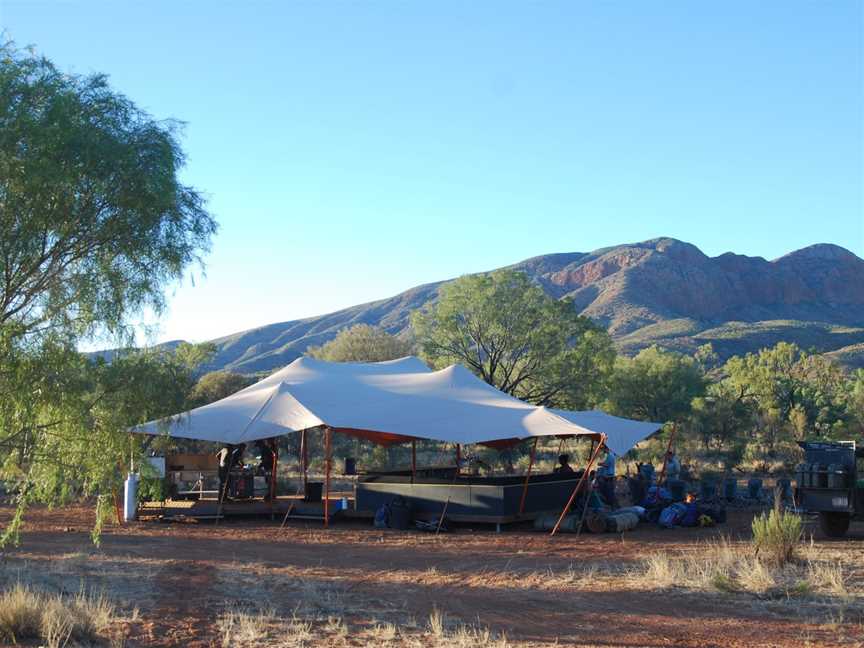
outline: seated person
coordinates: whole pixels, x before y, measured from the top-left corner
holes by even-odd
[[[559,465],[554,468],[553,472],[557,474],[571,474],[574,472],[572,468],[569,464],[569,454],[561,454],[558,458]]]

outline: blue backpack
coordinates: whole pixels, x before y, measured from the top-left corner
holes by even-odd
[[[386,505],[382,505],[376,512],[374,518],[374,528],[388,528],[389,524],[389,507]]]

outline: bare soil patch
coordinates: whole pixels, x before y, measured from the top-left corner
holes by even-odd
[[[24,579],[52,591],[78,592],[82,587],[107,594],[120,610],[126,646],[217,646],[228,645],[321,646],[556,645],[567,646],[864,646],[864,525],[854,524],[847,539],[833,542],[816,536],[809,551],[842,565],[849,592],[841,599],[758,598],[743,592],[702,591],[646,581],[642,561],[654,552],[685,556],[704,550],[705,543],[726,536],[736,542],[748,539],[751,513],[733,512],[727,525],[706,529],[661,530],[647,525],[625,535],[564,535],[553,538],[522,528],[498,534],[487,528],[463,529],[437,538],[416,532],[379,531],[360,523],[345,523],[326,530],[315,524],[293,524],[282,531],[270,520],[230,520],[219,523],[173,524],[150,522],[107,528],[98,550],[89,539],[93,511],[80,506],[57,510],[33,509],[29,515],[20,546],[3,554],[0,586]],[[0,524],[8,520],[12,510],[0,508]]]

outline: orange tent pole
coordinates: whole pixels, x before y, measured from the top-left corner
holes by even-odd
[[[599,454],[600,449],[603,445],[605,443],[606,435],[601,435],[601,441],[597,445],[589,460],[584,472],[569,499],[557,521],[551,533],[552,536],[554,536],[567,512],[575,499],[577,494],[581,488],[583,483],[590,472],[592,466]]]
[[[331,430],[329,426],[325,426],[324,433],[325,467],[324,494],[323,508],[324,514],[324,526],[329,528],[329,500],[330,486],[331,464]]]
[[[535,459],[539,437],[535,436],[530,455],[529,466],[526,475],[520,502],[518,514],[520,517],[523,513],[531,474]]]

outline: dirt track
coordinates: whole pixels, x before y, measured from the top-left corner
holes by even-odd
[[[361,624],[373,618],[424,620],[436,608],[452,618],[506,632],[510,640],[541,644],[615,646],[809,646],[864,645],[863,619],[845,619],[833,624],[800,618],[794,605],[766,602],[729,594],[688,594],[679,589],[649,590],[618,587],[595,573],[612,570],[623,574],[651,551],[686,552],[721,534],[734,537],[748,533],[750,515],[734,514],[727,525],[711,529],[683,529],[664,531],[646,526],[622,537],[614,535],[551,538],[525,529],[496,534],[488,530],[463,529],[437,539],[425,534],[375,531],[364,524],[346,523],[326,531],[314,524],[294,525],[280,532],[277,524],[261,520],[198,524],[139,523],[106,530],[100,550],[89,541],[90,511],[76,507],[52,512],[37,509],[29,516],[21,547],[6,553],[7,563],[51,574],[62,572],[70,579],[85,577],[124,596],[128,607],[139,606],[140,618],[127,624],[127,645],[168,646],[212,646],[218,640],[214,620],[230,598],[268,606],[285,615],[297,607],[307,588],[339,586],[341,600],[356,601],[343,610],[347,621]],[[864,556],[864,525],[854,525],[848,540],[823,542],[829,549]],[[9,509],[0,510],[0,523],[8,519]],[[80,575],[67,565],[70,558],[80,569]]]

